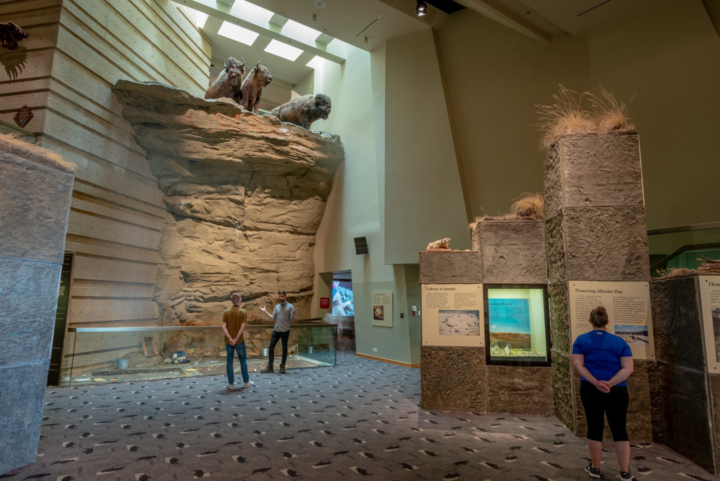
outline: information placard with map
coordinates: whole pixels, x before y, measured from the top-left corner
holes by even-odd
[[[716,373],[720,371],[720,276],[699,276],[701,302],[703,319],[703,324],[706,347],[708,371]]]
[[[422,292],[422,344],[430,346],[459,346],[480,347],[484,346],[484,319],[483,288],[482,284],[425,284],[421,286]]]
[[[651,360],[655,359],[650,305],[649,282],[615,282],[569,281],[570,322],[572,341],[579,335],[589,332],[592,328],[589,322],[591,311],[600,305],[606,308],[609,319],[608,331],[621,337],[630,345],[634,359]]]

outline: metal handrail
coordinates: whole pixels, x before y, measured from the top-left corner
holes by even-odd
[[[720,248],[720,243],[709,243],[707,244],[697,244],[685,245],[681,247],[675,251],[654,264],[649,268],[651,273],[662,266],[681,254],[689,250]]]
[[[665,228],[651,229],[647,231],[647,236],[656,235],[674,233],[683,232],[704,230],[720,228],[720,221],[716,221],[718,222],[714,222],[695,224],[689,225]]]
[[[209,325],[205,326],[134,326],[112,327],[69,327],[67,332],[86,333],[109,332],[157,332],[180,331],[217,330],[223,327],[220,325]],[[291,323],[291,328],[300,327],[332,327],[337,328],[336,324],[321,322],[311,322],[321,318],[313,318]],[[245,329],[266,329],[273,328],[274,324],[247,324]]]

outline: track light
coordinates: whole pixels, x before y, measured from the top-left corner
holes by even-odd
[[[427,12],[427,4],[425,0],[417,0],[417,2],[416,11],[418,16],[425,16]]]

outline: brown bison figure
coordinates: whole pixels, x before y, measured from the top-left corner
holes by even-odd
[[[326,120],[331,112],[331,100],[327,95],[319,94],[315,96],[311,95],[301,96],[274,109],[271,113],[283,122],[291,123],[302,127],[309,130],[312,123],[317,120],[321,119]]]
[[[254,112],[257,116],[258,112],[258,106],[264,89],[273,79],[268,69],[258,62],[255,68],[252,69],[242,83],[242,106],[245,110]]]
[[[23,29],[13,22],[8,22],[6,23],[0,23],[0,46],[11,51],[18,49],[18,42],[30,37]]]
[[[205,99],[230,98],[241,105],[242,97],[242,76],[245,72],[245,60],[241,57],[242,63],[238,62],[234,57],[229,57],[227,61],[224,65],[224,68],[206,92]]]

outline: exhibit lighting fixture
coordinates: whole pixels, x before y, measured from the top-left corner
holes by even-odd
[[[418,16],[425,16],[427,12],[427,4],[425,0],[418,0],[417,2],[416,11]]]
[[[224,22],[219,30],[218,34],[230,39],[247,45],[251,47],[259,36],[259,34],[234,24],[228,22]]]
[[[323,33],[319,31],[301,24],[292,20],[288,20],[282,29],[282,34],[290,38],[309,45],[314,46],[317,38]]]
[[[269,44],[265,49],[265,51],[291,61],[295,61],[304,51],[298,48],[297,48],[276,40],[272,40]]]
[[[231,14],[235,15],[239,18],[246,21],[262,27],[267,28],[270,20],[275,14],[271,11],[244,0],[237,0],[231,9]]]

